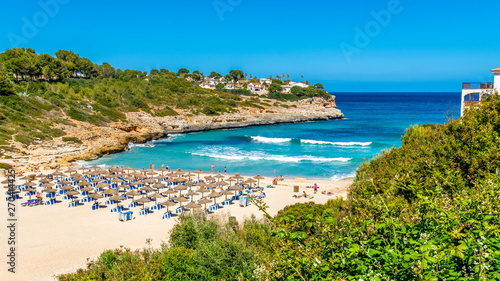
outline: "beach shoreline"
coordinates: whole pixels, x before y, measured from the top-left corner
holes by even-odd
[[[1,280],[53,280],[52,276],[76,271],[79,268],[85,268],[88,260],[96,259],[104,250],[121,248],[140,249],[147,247],[159,248],[163,242],[168,241],[168,234],[176,222],[176,218],[162,219],[162,211],[156,211],[152,214],[145,216],[139,216],[137,208],[130,209],[134,212],[135,219],[127,222],[118,222],[118,213],[110,213],[110,208],[103,208],[92,212],[90,202],[73,208],[68,208],[66,201],[50,206],[19,207],[23,200],[15,202],[18,206],[18,243],[17,254],[19,261],[16,275],[0,276]],[[266,177],[260,180],[260,186],[264,187],[266,196],[263,200],[269,207],[266,211],[273,216],[284,207],[298,203],[312,202],[320,204],[326,203],[329,199],[342,198],[346,199],[353,180],[347,179],[339,181],[296,179],[285,179],[272,188],[267,188],[272,182],[273,178]],[[237,201],[234,205],[226,206],[209,216],[218,215],[234,216],[239,223],[253,215],[259,218],[263,218],[263,213],[255,206],[251,204],[246,207],[240,207]],[[313,198],[294,198],[293,195],[299,195],[305,192]],[[314,194],[313,189],[306,186],[312,186],[316,183],[320,188],[318,193]],[[0,203],[0,209],[6,209],[6,201],[2,199]],[[0,220],[6,221],[7,212],[1,212]],[[0,252],[5,253],[7,244],[3,243],[0,247]],[[5,256],[0,256],[0,263],[5,265],[7,260]],[[321,194],[321,191],[333,192],[331,196]],[[199,177],[214,175],[211,173],[202,173]],[[294,192],[294,186],[298,186],[298,192]],[[151,244],[146,244],[147,239],[151,239]],[[128,205],[130,198],[122,204]],[[2,275],[8,271],[4,270]],[[53,170],[42,173],[49,173]]]
[[[127,151],[129,143],[139,144],[167,137],[172,134],[179,134],[260,126],[274,125],[288,123],[298,123],[339,119],[343,118],[341,111],[334,107],[325,107],[322,100],[318,100],[313,103],[295,102],[284,103],[288,107],[271,107],[263,109],[250,108],[234,113],[226,113],[216,116],[194,116],[184,115],[160,117],[154,117],[144,112],[130,112],[126,114],[127,122],[115,122],[104,127],[100,127],[84,122],[69,119],[75,126],[58,124],[58,128],[66,132],[66,140],[75,138],[79,142],[66,141],[61,137],[42,141],[29,145],[14,143],[9,151],[4,152],[8,159],[3,159],[2,162],[11,165],[18,171],[28,171],[53,169],[58,167],[71,166],[73,162],[80,160],[93,160],[104,155]]]

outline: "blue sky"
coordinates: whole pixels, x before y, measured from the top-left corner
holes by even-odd
[[[33,48],[39,53],[53,54],[60,49],[71,50],[98,63],[108,62],[117,68],[147,70],[158,68],[174,70],[184,66],[192,71],[197,69],[206,74],[213,70],[225,74],[231,69],[240,69],[260,77],[285,73],[298,80],[301,74],[311,82],[323,82],[329,91],[337,92],[376,91],[460,91],[462,81],[492,81],[490,69],[500,67],[500,31],[498,25],[500,1],[489,0],[473,2],[469,1],[391,0],[314,1],[208,0],[172,1],[168,0],[112,1],[41,0],[37,1],[5,1],[0,12],[0,50],[16,46]]]

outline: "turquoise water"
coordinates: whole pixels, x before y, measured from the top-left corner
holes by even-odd
[[[145,168],[154,163],[157,169],[162,164],[177,169],[194,170],[200,168],[204,171],[210,171],[211,164],[215,165],[215,170],[223,172],[225,166],[230,174],[238,172],[244,175],[252,175],[259,174],[269,176],[280,175],[287,177],[302,177],[322,179],[337,179],[354,175],[356,169],[363,160],[372,158],[383,149],[401,146],[401,137],[410,125],[430,123],[444,123],[448,112],[452,112],[453,118],[458,118],[460,111],[460,93],[335,93],[338,108],[345,114],[345,119],[328,121],[253,127],[238,129],[174,135],[167,139],[154,141],[146,145],[132,145],[129,151],[100,158],[91,163],[124,166],[128,165],[134,168]]]

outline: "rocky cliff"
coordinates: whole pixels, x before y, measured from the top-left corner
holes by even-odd
[[[262,109],[252,108],[238,108],[236,112],[213,116],[198,115],[194,116],[180,111],[178,116],[152,117],[149,113],[141,112],[126,113],[127,121],[112,123],[105,127],[101,127],[78,121],[70,120],[73,125],[67,125],[59,124],[58,126],[66,132],[66,136],[32,145],[13,144],[12,152],[6,152],[11,157],[10,162],[19,170],[35,170],[41,168],[53,168],[59,165],[68,165],[71,161],[93,159],[102,155],[127,150],[129,143],[142,143],[155,139],[164,138],[171,134],[252,126],[335,119],[344,117],[340,110],[336,109],[334,101],[326,101],[322,99],[307,99],[299,102],[291,102],[283,103],[278,106],[266,107]]]

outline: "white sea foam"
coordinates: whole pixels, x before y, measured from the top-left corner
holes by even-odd
[[[138,147],[155,147],[155,145],[150,142],[146,143],[139,144],[135,144],[131,142],[129,142],[128,146],[129,148]]]
[[[284,143],[289,142],[293,139],[289,138],[272,138],[257,136],[251,136],[251,139],[256,142],[265,143]]]
[[[356,173],[355,172],[351,172],[353,173],[345,174],[335,175],[331,177],[330,178],[331,181],[338,181],[342,179],[351,177],[355,177]]]
[[[309,140],[301,140],[301,143],[309,144],[324,145],[344,146],[369,146],[373,143],[371,142],[331,142],[327,141]]]
[[[162,142],[171,142],[176,139],[180,138],[185,137],[185,134],[168,134],[168,138],[164,139],[162,139]]]
[[[339,157],[331,158],[311,156],[295,156],[275,155],[266,153],[258,152],[244,152],[237,149],[217,149],[212,148],[202,151],[204,152],[193,152],[190,154],[194,155],[215,158],[230,160],[245,160],[260,161],[262,160],[273,161],[294,163],[310,161],[311,162],[349,162],[352,158]]]

